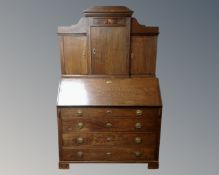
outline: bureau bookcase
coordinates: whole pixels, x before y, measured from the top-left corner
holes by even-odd
[[[77,24],[65,27],[58,27],[58,32],[61,62],[61,71],[62,75],[59,87],[57,101],[58,134],[59,144],[59,168],[64,169],[68,169],[70,163],[104,163],[147,163],[149,169],[155,169],[159,167],[159,153],[162,105],[159,83],[156,73],[157,38],[159,31],[158,27],[152,27],[140,25],[136,19],[132,17],[133,11],[123,6],[97,6],[91,7],[84,11],[84,15]]]

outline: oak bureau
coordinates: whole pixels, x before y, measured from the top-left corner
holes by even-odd
[[[159,167],[159,153],[161,122],[162,108],[162,103],[158,78],[156,76],[156,60],[158,27],[152,27],[141,25],[132,16],[133,11],[123,6],[95,6],[87,9],[78,24],[67,27],[59,27],[58,32],[61,61],[61,69],[62,75],[58,90],[57,105],[58,132],[59,144],[59,168],[64,169],[68,169],[70,163],[108,162],[129,163],[148,163],[148,169],[155,169]]]

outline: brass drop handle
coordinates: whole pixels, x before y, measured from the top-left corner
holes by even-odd
[[[81,122],[80,121],[77,125],[79,129],[83,128],[84,126],[85,125]]]
[[[112,112],[112,110],[107,110],[106,112],[107,114],[111,114]]]
[[[140,129],[142,126],[142,124],[138,122],[138,123],[135,124],[135,128],[138,129]]]
[[[134,152],[134,154],[136,157],[140,157],[141,155],[142,154],[138,151]]]
[[[94,48],[93,47],[92,51],[95,56],[96,53],[96,49]]]
[[[81,144],[85,141],[84,140],[82,137],[78,137],[77,139],[77,143],[80,144]]]
[[[78,150],[77,155],[78,157],[82,158],[83,156],[83,152],[79,151]]]
[[[106,127],[111,128],[112,126],[112,124],[108,122],[107,124],[106,122]]]
[[[135,139],[135,143],[140,144],[142,141],[143,140],[139,137],[136,137]]]
[[[108,157],[112,155],[111,152],[107,152],[106,154]]]
[[[143,111],[138,109],[137,111],[136,109],[136,116],[141,116],[143,112]]]
[[[107,139],[105,139],[109,142],[112,140],[111,137],[107,137]]]
[[[83,112],[80,110],[78,110],[76,114],[79,118],[80,117],[83,116]]]

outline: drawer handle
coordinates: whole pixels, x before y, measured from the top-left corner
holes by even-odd
[[[77,143],[80,144],[81,144],[85,141],[84,140],[82,137],[78,137],[77,139]]]
[[[84,126],[85,125],[81,122],[80,121],[77,125],[79,129],[82,129]]]
[[[107,152],[106,154],[108,157],[112,155],[111,152]]]
[[[111,128],[112,126],[112,124],[108,122],[107,124],[106,122],[106,127]]]
[[[139,137],[136,137],[135,139],[135,143],[140,144],[142,141],[143,140]]]
[[[79,151],[78,150],[77,155],[78,157],[82,158],[83,156],[83,152]]]
[[[140,157],[141,155],[142,154],[138,151],[134,152],[134,154],[136,157]]]
[[[80,117],[83,116],[83,112],[80,110],[78,110],[76,114],[79,118]]]
[[[143,111],[138,109],[137,111],[136,109],[136,116],[141,116],[143,113]]]
[[[140,129],[142,126],[142,124],[138,122],[138,123],[135,124],[135,128],[138,129]]]
[[[106,141],[107,140],[109,142],[113,139],[111,137],[107,137]]]
[[[107,110],[106,112],[107,114],[111,114],[112,112],[112,110]]]

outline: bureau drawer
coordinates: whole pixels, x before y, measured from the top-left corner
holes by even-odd
[[[62,119],[62,132],[65,133],[69,133],[77,131],[83,132],[84,131],[88,132],[97,131],[109,132],[114,131],[151,131],[156,128],[155,127],[155,120],[153,119],[143,118],[139,119],[133,118],[125,118],[121,119],[117,118],[113,118],[107,119],[109,118],[102,118],[95,117],[91,118],[86,118],[88,119],[82,118],[73,118],[69,120],[70,119]]]
[[[141,107],[137,108],[138,107],[122,108],[104,108],[100,107],[102,108],[61,108],[61,115],[62,119],[79,118],[99,117],[125,117],[142,118],[140,117],[148,118],[152,118],[159,115],[159,108],[145,108]]]
[[[67,147],[96,146],[141,146],[154,146],[156,142],[156,134],[151,132],[147,133],[125,133],[125,134],[120,132],[114,133],[110,132],[100,133],[92,132],[94,133],[81,133],[77,132],[75,133],[67,134],[63,134],[62,137],[62,145],[63,147]]]
[[[142,161],[146,161],[153,160],[154,158],[154,149],[152,148],[140,148],[136,149],[126,148],[117,148],[107,149],[103,148],[105,149],[62,149],[62,153],[61,155],[62,161],[109,161],[131,161],[135,162]]]

